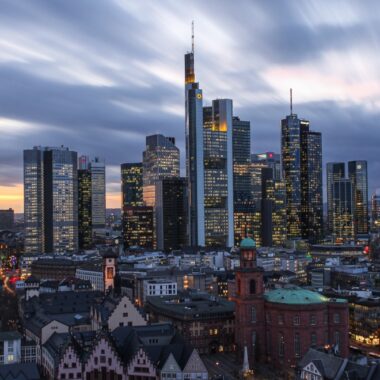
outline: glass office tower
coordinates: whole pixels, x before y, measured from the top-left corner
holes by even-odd
[[[143,174],[142,163],[122,163],[121,166],[121,176],[122,198],[122,209],[127,206],[143,206]]]
[[[326,169],[327,205],[327,230],[330,235],[333,231],[333,182],[345,178],[345,163],[341,162],[331,162],[326,164]]]
[[[73,251],[78,250],[78,216],[77,185],[77,153],[63,147],[56,148],[44,147],[34,147],[33,150],[24,150],[24,191],[25,247],[26,253],[45,253]]]
[[[355,230],[356,234],[368,234],[369,230],[368,225],[369,225],[368,210],[368,184],[367,165],[367,161],[360,160],[362,161],[352,161],[348,162],[348,175],[353,185],[353,195],[355,207],[354,214],[354,218]]]
[[[205,240],[206,246],[232,247],[234,243],[233,208],[233,168],[232,121],[232,100],[228,99],[218,99],[212,101],[212,107],[203,107],[204,137],[203,141],[204,149],[204,188],[205,210]]]
[[[86,169],[79,169],[78,172],[78,241],[80,249],[88,249],[92,247],[92,190],[91,171]]]
[[[205,246],[205,222],[204,199],[204,167],[203,126],[203,95],[198,83],[195,82],[194,58],[194,44],[192,49],[193,50],[185,55],[185,124],[186,146],[186,175],[188,182],[188,229],[189,245],[194,247],[201,246]]]

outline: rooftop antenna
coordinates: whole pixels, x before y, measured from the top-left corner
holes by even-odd
[[[192,21],[192,52],[194,55],[194,21]]]
[[[292,88],[290,88],[290,113],[292,116],[293,112],[293,103],[292,92]]]

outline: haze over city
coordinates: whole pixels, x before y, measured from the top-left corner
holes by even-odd
[[[325,2],[317,1],[278,2],[274,1],[241,1],[237,8],[235,2],[225,1],[160,2],[152,1],[62,2],[1,0],[0,20],[0,128],[2,139],[0,155],[0,208],[13,207],[16,212],[23,212],[23,194],[22,151],[36,145],[56,146],[65,145],[79,153],[104,157],[107,164],[107,207],[120,207],[120,162],[140,161],[146,135],[157,133],[174,136],[181,151],[181,168],[184,172],[185,162],[183,66],[183,53],[191,48],[191,21],[195,20],[195,49],[197,78],[204,89],[205,105],[217,97],[233,98],[234,113],[251,122],[253,152],[280,151],[280,120],[289,113],[289,87],[294,91],[294,111],[299,117],[308,119],[312,128],[323,133],[323,163],[331,161],[368,160],[369,195],[380,185],[380,179],[376,174],[380,169],[378,152],[380,108],[379,46],[380,42],[380,3],[368,0],[364,8],[360,2],[334,1]]]

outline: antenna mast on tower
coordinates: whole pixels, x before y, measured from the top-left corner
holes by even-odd
[[[194,55],[194,21],[192,21],[192,52]]]
[[[292,88],[290,88],[290,113],[292,116],[293,112],[293,103],[292,92]]]

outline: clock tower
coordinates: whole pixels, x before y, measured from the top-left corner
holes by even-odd
[[[240,266],[235,273],[235,296],[232,298],[235,303],[235,340],[238,352],[242,354],[246,346],[248,351],[248,359],[250,367],[254,367],[256,362],[265,356],[265,322],[264,301],[263,268],[257,267],[256,260],[256,244],[254,240],[250,238],[244,238],[240,245]]]
[[[114,252],[110,247],[107,251],[102,254],[103,260],[103,271],[104,287],[104,291],[106,292],[112,288],[113,290],[115,287],[116,265],[116,261],[118,256],[118,254]]]

